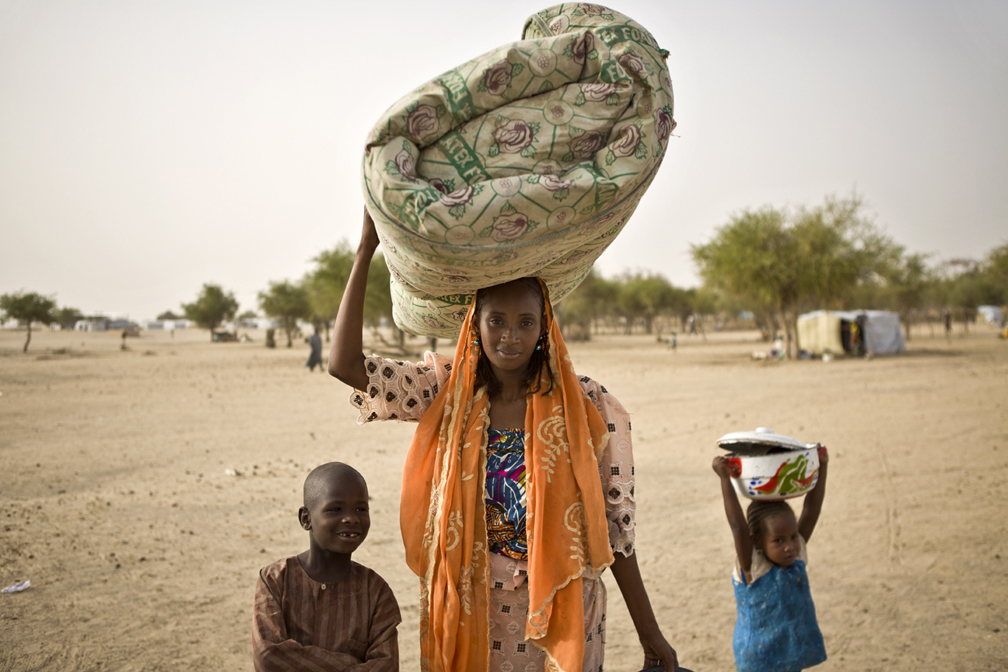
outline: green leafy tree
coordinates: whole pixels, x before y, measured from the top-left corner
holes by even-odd
[[[681,301],[681,294],[662,276],[651,273],[625,274],[619,281],[614,308],[615,312],[625,319],[627,334],[632,333],[632,326],[637,322],[643,322],[646,333],[653,333],[654,321],[659,315],[672,312]]]
[[[934,275],[927,264],[928,254],[903,254],[897,263],[888,265],[882,272],[884,283],[882,304],[897,312],[904,325],[907,340],[911,340],[911,326],[917,313],[924,308],[928,289],[935,281]]]
[[[786,316],[795,313],[800,294],[799,279],[797,270],[798,245],[788,229],[785,211],[767,206],[759,210],[745,210],[731,218],[729,223],[719,228],[714,238],[708,244],[691,246],[692,255],[706,284],[710,287],[742,298],[752,305],[754,310],[769,309],[779,316],[782,323],[790,324]],[[787,329],[788,344],[791,340],[791,330]]]
[[[32,323],[37,322],[48,325],[55,321],[56,302],[53,298],[33,292],[21,292],[0,295],[0,310],[7,319],[14,319],[27,327],[27,337],[22,351],[26,353],[31,339]]]
[[[184,316],[175,314],[173,311],[169,310],[157,315],[157,320],[178,320]]]
[[[67,307],[63,307],[55,311],[54,316],[54,322],[59,324],[62,329],[73,329],[77,321],[81,320],[85,317],[78,309]]]
[[[605,318],[610,312],[616,295],[617,284],[602,277],[593,267],[579,285],[559,303],[558,311],[562,316],[561,323],[565,330],[565,337],[569,337],[573,340],[589,340],[593,329],[597,331],[598,321]]]
[[[307,276],[304,283],[308,291],[313,314],[317,320],[324,322],[327,342],[329,338],[329,330],[336,317],[354,260],[354,253],[344,240],[333,249],[324,251],[313,259],[317,267]]]
[[[766,206],[759,210],[744,210],[716,231],[715,237],[708,244],[692,246],[692,254],[708,287],[748,300],[755,314],[770,310],[785,330],[788,355],[792,355],[797,316],[802,309],[839,306],[862,283],[870,282],[898,257],[900,250],[861,213],[862,199],[854,195],[844,199],[829,197],[822,206],[800,209],[795,213]]]
[[[270,282],[268,291],[258,293],[258,297],[260,309],[270,318],[279,321],[287,336],[287,348],[292,347],[292,334],[297,328],[297,320],[310,320],[313,315],[308,291],[303,285],[293,283],[285,280],[280,282]]]
[[[990,289],[990,296],[992,303],[1004,307],[1008,304],[1008,242],[993,249],[988,255],[984,264],[984,273]],[[1006,309],[1004,321],[1008,322],[1008,311]]]
[[[231,291],[226,293],[218,284],[205,283],[195,302],[182,305],[185,317],[201,327],[209,330],[212,342],[214,330],[223,322],[234,317],[238,309],[238,303]]]

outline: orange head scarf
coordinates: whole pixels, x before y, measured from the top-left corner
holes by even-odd
[[[464,672],[489,669],[488,622],[488,545],[485,520],[486,451],[489,403],[486,388],[473,389],[480,348],[474,345],[475,299],[463,324],[449,379],[421,419],[405,460],[401,504],[401,527],[408,566],[421,578],[421,668],[433,672]],[[548,342],[548,363],[555,375],[551,391],[528,396],[525,427],[529,613],[524,635],[547,653],[548,668],[570,672],[581,670],[584,647],[583,609],[581,577],[586,568],[599,573],[613,561],[597,462],[608,441],[607,427],[593,404],[584,396],[553,313],[545,285],[540,281],[544,295]],[[540,373],[542,391],[550,387],[545,368]]]

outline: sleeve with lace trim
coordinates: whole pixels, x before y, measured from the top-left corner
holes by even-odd
[[[438,353],[427,351],[422,362],[413,363],[389,359],[374,355],[365,358],[365,368],[370,379],[365,391],[355,390],[350,394],[350,403],[359,410],[358,424],[379,420],[394,420],[419,421],[449,377],[452,365],[452,360]]]
[[[635,496],[634,492],[635,478],[630,431],[631,425],[629,415],[619,401],[597,382],[582,375],[579,380],[584,393],[594,404],[599,411],[609,430],[609,442],[599,461],[600,478],[604,495],[609,526],[609,540],[614,553],[619,552],[628,557],[634,553],[635,529]]]

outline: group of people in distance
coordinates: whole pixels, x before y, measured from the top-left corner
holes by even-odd
[[[468,310],[453,359],[429,351],[417,364],[363,355],[362,322],[368,269],[380,240],[373,222],[365,210],[362,236],[336,321],[327,370],[354,389],[350,401],[359,411],[358,423],[394,419],[419,423],[405,458],[400,518],[407,563],[420,579],[420,669],[441,672],[476,670],[594,672],[603,670],[606,589],[599,576],[608,567],[620,588],[643,649],[643,669],[682,669],[653,612],[636,559],[634,473],[628,412],[601,384],[574,372],[544,284],[529,277],[480,290]],[[373,571],[350,560],[370,529],[368,491],[363,476],[350,466],[335,462],[316,467],[307,477],[298,521],[309,534],[309,550],[261,569],[252,617],[255,670],[398,670],[399,607],[387,583]],[[714,460],[737,553],[734,582],[738,611],[733,650],[739,671],[796,671],[825,661],[826,654],[808,587],[805,546],[820,516],[829,455],[821,448],[819,478],[798,519],[786,502],[753,502],[745,516],[730,481],[731,466],[723,456]]]

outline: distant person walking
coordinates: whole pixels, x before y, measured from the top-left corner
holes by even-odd
[[[943,313],[945,331],[945,335],[946,339],[950,339],[952,331],[952,318],[951,311],[945,310]]]
[[[312,335],[309,340],[309,344],[311,349],[310,355],[305,365],[313,372],[318,365],[320,373],[324,369],[321,356],[322,348],[322,344],[318,327],[316,326]]]

